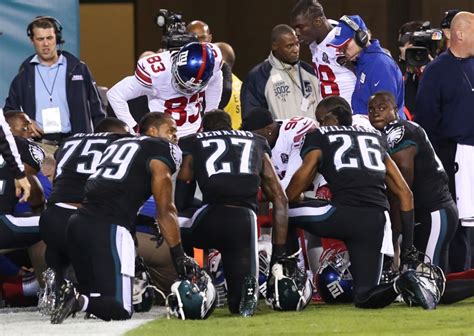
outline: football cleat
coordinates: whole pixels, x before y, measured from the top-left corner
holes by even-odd
[[[42,274],[44,284],[44,288],[41,288],[38,294],[38,309],[41,315],[45,316],[47,315],[51,315],[56,307],[57,299],[56,284],[55,277],[55,273],[53,269],[47,268]]]
[[[251,275],[247,275],[244,280],[242,288],[242,294],[239,309],[240,316],[245,317],[250,317],[254,315],[255,310],[257,306],[258,286],[257,280]]]
[[[437,302],[436,298],[431,288],[428,287],[418,276],[415,270],[410,269],[401,274],[394,282],[397,292],[401,293],[404,300],[409,306],[416,304],[421,306],[425,309],[430,310],[436,308]]]
[[[65,280],[65,282],[61,288],[61,296],[59,301],[58,306],[54,311],[51,316],[51,324],[61,324],[65,319],[79,311],[81,309],[78,298],[80,297],[71,281]]]

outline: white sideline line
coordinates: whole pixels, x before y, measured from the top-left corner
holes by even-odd
[[[65,335],[110,336],[123,335],[128,331],[157,318],[166,316],[166,308],[155,306],[149,313],[135,313],[131,320],[123,321],[115,321],[107,322],[95,319],[84,320],[84,313],[80,313],[74,318],[69,318],[59,325],[51,325],[47,316],[42,316],[36,311],[32,311],[32,308],[8,308],[0,309],[0,335],[5,336],[30,335],[43,335],[47,336],[56,335]]]

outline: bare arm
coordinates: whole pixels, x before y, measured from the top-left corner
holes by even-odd
[[[292,178],[286,190],[287,196],[290,202],[294,202],[299,200],[302,194],[314,179],[316,175],[317,171],[318,164],[320,160],[322,152],[319,150],[313,150],[306,154],[303,160],[302,164],[295,173]]]
[[[389,189],[399,198],[400,202],[400,211],[409,211],[413,210],[414,206],[413,199],[413,195],[405,180],[393,160],[387,155],[385,159],[386,171],[387,169],[386,178],[386,183]]]
[[[261,186],[262,184],[263,191],[267,197],[273,204],[273,242],[280,245],[286,243],[288,224],[288,200],[276,174],[273,164],[267,153],[263,157],[263,166],[261,175],[262,181]]]
[[[162,234],[168,245],[171,248],[181,243],[177,212],[176,208],[172,200],[172,181],[169,167],[166,164],[159,160],[150,160],[151,182],[151,189],[155,200],[157,212],[157,221]]]
[[[412,186],[414,177],[414,160],[416,153],[416,146],[410,146],[391,155],[392,160],[395,162],[401,173],[410,188]]]

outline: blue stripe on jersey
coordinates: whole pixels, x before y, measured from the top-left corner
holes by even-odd
[[[435,265],[440,265],[441,260],[440,259],[441,252],[443,245],[445,242],[448,223],[446,209],[441,209],[439,210],[440,222],[440,230],[438,239],[436,243],[435,249],[432,262]]]
[[[418,145],[415,141],[409,140],[404,140],[394,147],[388,150],[389,154],[393,154],[398,152],[411,146],[415,146],[418,153]]]

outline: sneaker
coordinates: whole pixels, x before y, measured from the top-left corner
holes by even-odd
[[[253,316],[257,305],[257,298],[258,290],[257,281],[254,276],[249,275],[245,277],[244,282],[242,289],[242,294],[240,303],[239,308],[239,312],[242,317],[249,317]]]
[[[406,272],[402,273],[399,277],[395,282],[395,286],[399,293],[401,293],[406,303],[411,306],[415,304],[421,305],[424,309],[430,310],[436,308],[436,302],[435,298],[432,293],[423,283],[418,277],[415,270],[407,270]]]
[[[51,324],[61,324],[65,319],[79,311],[81,308],[79,302],[79,295],[76,290],[74,286],[71,282],[66,280],[65,284],[61,287],[61,295],[58,306],[52,314],[51,317]]]

